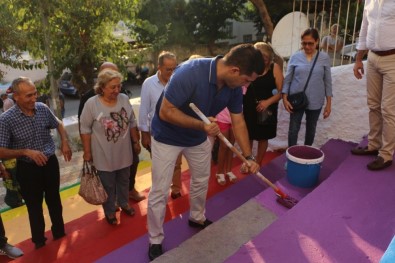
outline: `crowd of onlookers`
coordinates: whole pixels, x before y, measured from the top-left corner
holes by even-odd
[[[149,151],[152,159],[152,185],[148,196],[147,219],[149,240],[148,255],[151,261],[163,254],[162,244],[165,237],[163,226],[168,198],[176,199],[182,197],[181,176],[181,161],[184,157],[188,163],[190,179],[190,211],[188,223],[190,227],[204,229],[212,223],[205,215],[205,205],[211,168],[211,155],[215,137],[221,132],[232,144],[237,143],[245,159],[240,169],[241,173],[257,173],[268,147],[268,140],[276,137],[278,105],[281,99],[285,109],[290,114],[288,134],[288,147],[296,145],[303,117],[307,120],[304,145],[313,145],[318,118],[328,118],[332,110],[332,88],[330,51],[335,54],[341,47],[336,36],[338,25],[333,25],[330,36],[324,37],[321,43],[318,31],[313,28],[306,29],[301,36],[301,49],[291,56],[284,75],[282,60],[269,43],[243,44],[231,48],[227,54],[210,58],[194,55],[178,65],[176,55],[165,50],[159,54],[157,72],[145,80],[142,86],[139,116],[135,115],[128,97],[122,88],[122,76],[114,63],[106,62],[101,65],[96,84],[91,90],[82,96],[78,113],[80,134],[83,147],[83,160],[94,165],[108,197],[102,205],[106,221],[113,226],[119,224],[115,213],[119,211],[131,217],[136,213],[129,203],[130,199],[138,202],[147,198],[135,189],[135,179],[141,146]],[[51,230],[54,240],[66,236],[59,192],[59,165],[50,129],[57,129],[60,136],[60,149],[66,161],[71,160],[72,154],[64,126],[45,103],[38,103],[36,86],[29,78],[19,77],[12,82],[12,89],[15,102],[2,95],[3,109],[0,119],[0,169],[2,178],[16,180],[17,184],[8,188],[20,193],[28,209],[32,240],[36,249],[43,247],[46,241],[42,204],[44,198],[47,204],[52,224]],[[354,73],[359,80],[364,72],[363,57],[368,51],[367,72],[367,84],[370,128],[367,146],[354,148],[351,153],[358,155],[377,155],[376,159],[366,166],[371,170],[380,170],[391,166],[395,143],[394,128],[395,124],[393,83],[394,73],[395,38],[389,26],[379,26],[381,21],[394,20],[392,13],[395,5],[389,2],[382,4],[366,0]],[[220,185],[237,181],[237,176],[232,170],[233,154],[225,143],[219,141],[218,162],[215,178]],[[21,250],[8,244],[3,225],[0,219],[0,254],[15,258],[24,254]],[[204,116],[196,114],[190,104],[196,105]],[[254,140],[258,143],[256,153],[251,152]],[[391,10],[383,13],[376,10]]]

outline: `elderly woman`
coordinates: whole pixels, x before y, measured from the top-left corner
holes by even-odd
[[[262,42],[257,42],[254,46],[261,52],[265,65],[265,69],[262,75],[259,77],[249,85],[243,99],[243,111],[248,130],[251,147],[254,140],[258,142],[257,153],[256,157],[257,163],[261,165],[268,146],[268,140],[276,137],[277,125],[277,119],[278,103],[281,98],[281,93],[283,81],[283,77],[282,68],[275,61],[275,52],[269,44]],[[241,170],[245,170],[244,166]]]
[[[105,69],[99,73],[97,82],[95,86],[95,91],[97,95],[89,99],[86,103],[82,112],[80,120],[81,128],[81,135],[84,151],[83,157],[85,161],[92,161],[97,170],[102,183],[108,195],[108,199],[103,205],[105,216],[109,224],[114,225],[118,224],[115,216],[116,208],[115,204],[117,201],[123,212],[130,216],[134,215],[134,210],[128,205],[128,190],[130,169],[133,159],[131,147],[135,147],[135,151],[139,153],[141,149],[138,140],[138,135],[133,127],[137,125],[132,107],[129,102],[129,98],[124,94],[120,93],[122,76],[119,72],[109,69]]]

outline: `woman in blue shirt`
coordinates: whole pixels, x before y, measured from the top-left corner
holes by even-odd
[[[283,103],[286,109],[290,114],[290,121],[288,135],[288,145],[289,147],[297,144],[298,135],[303,115],[306,114],[306,131],[304,145],[313,145],[315,135],[317,122],[326,99],[326,103],[323,114],[324,119],[330,116],[331,110],[332,86],[330,59],[327,53],[323,52],[318,52],[319,34],[317,30],[313,28],[309,28],[302,33],[301,38],[302,49],[291,56],[289,61],[283,85],[282,91]],[[288,94],[292,94],[302,92],[304,88],[310,71],[316,57],[318,57],[305,92],[308,99],[308,105],[306,109],[297,110],[293,110],[292,106],[288,100]]]

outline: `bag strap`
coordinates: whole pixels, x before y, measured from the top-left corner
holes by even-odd
[[[303,91],[304,93],[307,88],[312,72],[314,68],[320,52],[321,51],[317,50],[317,54],[315,58],[312,66],[309,73],[306,83],[304,87]],[[290,90],[288,90],[288,95],[290,94]]]
[[[97,171],[95,167],[91,162],[87,161],[83,161],[83,166],[82,171],[83,169],[83,175],[86,174],[91,174],[96,176],[97,175]]]
[[[83,164],[83,166],[82,171],[83,171],[82,175],[87,174],[91,173],[90,172],[90,169],[88,161],[84,161]]]

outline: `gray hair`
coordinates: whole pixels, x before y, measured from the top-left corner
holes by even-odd
[[[158,65],[162,66],[164,61],[164,59],[178,60],[176,59],[176,55],[174,53],[167,51],[163,51],[159,54],[158,59]]]
[[[30,78],[21,76],[13,80],[13,81],[11,85],[13,93],[18,93],[19,91],[19,86],[21,83],[25,83],[31,86],[35,87],[35,86],[33,82]]]
[[[119,78],[121,82],[122,80],[122,74],[117,71],[110,69],[105,69],[101,71],[100,70],[97,81],[94,87],[95,93],[100,95],[103,93],[103,89],[107,84],[107,83],[116,78]]]

